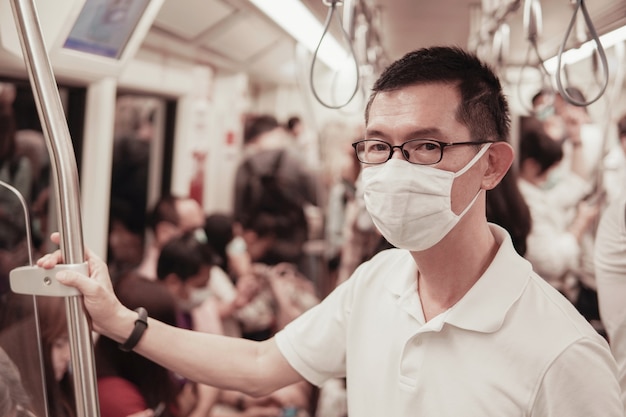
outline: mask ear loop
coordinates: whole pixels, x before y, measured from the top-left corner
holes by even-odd
[[[476,155],[472,158],[465,167],[455,173],[454,177],[456,178],[464,173],[468,170],[485,154],[489,147],[490,147],[491,143],[487,143],[486,145],[482,147]],[[465,208],[457,217],[460,220],[472,207],[476,201],[483,190],[482,187],[475,195],[471,201]]]
[[[469,170],[486,152],[489,148],[491,144],[492,143],[488,143],[479,150],[479,151],[462,169],[456,172],[455,172],[454,176],[455,178],[463,174]]]

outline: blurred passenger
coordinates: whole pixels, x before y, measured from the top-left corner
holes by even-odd
[[[202,208],[195,200],[190,198],[171,195],[164,195],[155,203],[148,216],[147,223],[150,234],[150,242],[144,255],[143,260],[137,270],[140,274],[148,279],[157,279],[157,264],[161,249],[165,244],[173,238],[194,230],[203,228],[204,222],[204,214]]]
[[[310,169],[314,170],[318,170],[320,165],[320,157],[319,140],[318,136],[309,130],[300,116],[292,116],[287,119],[286,128],[291,135],[298,151],[301,156]]]
[[[11,84],[0,83],[0,180],[14,187],[24,199],[28,209],[31,200],[32,184],[32,167],[29,159],[16,153],[16,122],[12,104],[15,97],[15,89]],[[25,223],[24,208],[16,195],[0,183],[0,217],[8,218],[22,229],[25,237]],[[0,229],[0,236],[6,232]]]
[[[125,417],[132,416],[150,409],[163,408],[161,417],[182,417],[177,400],[181,388],[174,376],[165,368],[133,352],[121,351],[119,343],[105,336],[99,336],[94,349],[98,382],[98,392],[101,417]],[[165,287],[156,282],[147,280],[132,271],[121,277],[115,287],[115,291],[121,302],[129,308],[134,310],[139,307],[145,307],[150,316],[171,325],[176,325],[176,304],[173,297]]]
[[[174,237],[163,246],[157,262],[157,278],[175,298],[179,311],[178,326],[191,329],[196,327],[193,318],[194,310],[202,305],[209,298],[208,283],[211,275],[210,271],[215,262],[215,256],[210,247],[194,232],[189,232],[180,236]],[[221,326],[211,322],[211,326],[215,325],[213,333],[221,333]]]
[[[209,285],[212,295],[216,297],[225,334],[230,336],[243,337],[254,340],[265,340],[289,322],[319,302],[311,282],[300,274],[293,265],[284,263],[271,267],[258,263],[252,263],[252,259],[259,261],[267,245],[259,242],[272,233],[262,225],[260,230],[238,230],[239,226],[233,221],[232,216],[215,213],[208,216],[205,223],[205,231],[210,245],[217,255],[226,260],[221,265],[220,272],[216,271],[217,266],[212,267]],[[218,403],[211,411],[211,417],[250,416],[271,416],[278,415],[282,412],[295,412],[300,409],[300,416],[307,416],[303,412],[311,407],[312,392],[310,384],[302,383],[286,387],[271,395],[256,399],[237,391],[220,391]],[[250,256],[247,251],[248,243],[252,249],[254,256]],[[261,225],[263,221],[252,224]],[[230,271],[230,277],[225,271]]]
[[[17,295],[11,303],[15,310],[11,312],[4,310],[3,314],[13,314],[15,321],[3,329],[0,339],[0,344],[20,370],[24,387],[33,400],[33,410],[37,416],[46,416],[46,406],[50,417],[75,417],[75,406],[73,380],[70,370],[70,351],[64,298],[54,297],[36,297],[41,347],[40,357],[32,299],[34,298]],[[40,358],[43,360],[43,369],[41,365]]]
[[[148,174],[151,145],[153,138],[154,111],[144,114],[134,105],[131,96],[118,99],[118,114],[116,118],[116,136],[114,140],[111,173],[110,224],[110,239],[116,240],[113,244],[108,262],[117,268],[125,269],[127,262],[135,266],[141,262],[141,256],[143,249],[147,207]],[[115,251],[116,246],[123,239],[125,252]],[[126,107],[127,115],[126,124],[120,112]],[[136,256],[139,251],[139,259],[129,257]]]
[[[595,267],[599,308],[600,316],[605,327],[610,347],[618,366],[618,375],[622,393],[622,400],[626,410],[626,310],[623,305],[626,298],[626,193],[623,192],[621,197],[612,201],[603,213],[599,225],[596,237],[595,254]]]
[[[303,381],[279,389],[268,395],[260,397],[255,397],[236,391],[230,391],[224,390],[220,392],[219,403],[211,412],[210,417],[312,417],[312,410],[315,406],[312,402],[312,398],[313,390],[311,384]]]
[[[201,229],[173,237],[163,246],[158,258],[157,267],[157,278],[174,298],[177,306],[177,314],[176,325],[181,328],[215,334],[224,334],[217,303],[210,295],[208,284],[211,274],[211,270],[216,262],[215,255],[206,241],[205,232]],[[187,380],[183,380],[185,392],[192,394],[190,403],[184,408],[192,411],[194,417],[205,416],[213,406],[218,395],[218,389],[206,385],[198,384]]]
[[[212,266],[209,287],[218,304],[219,313],[225,335],[241,337],[244,328],[257,328],[266,329],[273,323],[273,311],[269,304],[261,300],[250,303],[258,295],[259,284],[254,272],[251,258],[248,252],[247,245],[242,232],[239,225],[234,222],[232,216],[218,213],[207,216],[204,228],[209,244],[218,257],[218,265]]]
[[[624,185],[626,182],[626,114],[623,114],[619,119],[616,125],[616,130],[617,136],[616,146],[610,146],[603,165],[605,171],[604,180],[605,187],[608,194],[607,197],[608,201],[612,201],[621,197],[623,193]]]
[[[20,371],[2,348],[0,348],[0,415],[7,417],[36,417],[32,413],[30,402],[32,401],[24,388],[21,380]]]
[[[316,179],[303,163],[302,156],[287,146],[287,134],[272,115],[252,116],[247,120],[244,133],[245,156],[236,171],[234,201],[234,219],[244,227],[249,227],[257,213],[264,213],[274,218],[276,226],[276,235],[274,241],[265,256],[267,263],[291,262],[303,269],[305,265],[304,243],[308,240],[310,231],[307,219],[306,210],[314,211],[317,206]]]
[[[344,232],[348,207],[354,200],[356,195],[356,182],[360,172],[361,166],[351,146],[346,146],[345,149],[339,149],[341,167],[339,173],[339,177],[330,188],[326,210],[325,237],[327,244],[326,256],[328,263],[328,268],[331,275],[335,275],[333,283],[337,280],[336,276],[338,272],[345,237]]]
[[[50,183],[51,172],[50,159],[34,98],[30,88],[16,88],[13,106],[16,124],[15,140],[16,142],[15,155],[20,158],[26,158],[30,163],[32,181],[29,204],[31,212],[31,225],[34,245],[39,252],[45,252],[53,249],[48,239],[49,234],[48,223],[48,206],[51,188]]]
[[[107,264],[110,272],[113,277],[118,277],[123,275],[128,271],[136,269],[142,263],[144,247],[144,239],[143,232],[139,233],[134,230],[135,227],[133,217],[129,210],[123,206],[114,206],[112,201],[109,219],[108,247],[107,254]]]
[[[564,100],[557,92],[541,90],[533,99],[533,103],[537,116],[548,136],[562,145],[563,155],[561,164],[553,170],[542,187],[550,190],[555,206],[560,207],[565,210],[567,215],[572,216],[577,204],[586,196],[593,191],[594,181],[592,175],[593,168],[597,166],[602,145],[602,139],[596,125],[592,123],[586,108],[573,105]],[[578,88],[569,87],[566,92],[579,101],[584,101],[584,97]],[[532,124],[536,123],[532,118],[527,121]]]
[[[527,250],[525,256],[532,264],[537,273],[565,295],[573,303],[577,305],[585,317],[595,325],[596,329],[601,329],[597,309],[594,305],[594,289],[587,287],[581,279],[581,243],[585,234],[591,229],[598,217],[599,209],[598,205],[585,202],[579,204],[575,217],[571,221],[553,201],[551,191],[542,187],[548,179],[552,170],[557,168],[563,157],[561,144],[551,139],[539,125],[527,125],[520,138],[519,172],[519,187],[530,209],[532,221],[532,227],[527,240]],[[583,306],[581,302],[591,299],[591,305]]]
[[[343,232],[343,243],[337,279],[337,285],[342,283],[348,279],[360,264],[368,260],[381,251],[393,247],[382,235],[374,224],[370,215],[367,211],[363,193],[364,192],[360,173],[357,178],[356,183],[355,198],[347,203],[346,207],[345,220]]]
[[[29,264],[28,245],[29,243],[22,227],[14,222],[11,216],[6,213],[0,213],[0,303],[2,300],[2,296],[10,292],[10,286],[9,275],[11,270],[17,267],[23,266]]]

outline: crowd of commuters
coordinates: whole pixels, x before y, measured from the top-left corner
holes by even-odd
[[[206,213],[194,198],[165,194],[144,213],[136,213],[148,200],[124,201],[125,187],[137,187],[117,178],[112,199],[108,257],[105,262],[89,253],[91,281],[73,272],[58,278],[81,291],[98,335],[95,350],[101,417],[347,416],[414,415],[456,416],[478,411],[480,415],[579,416],[622,416],[626,407],[626,316],[621,305],[626,293],[626,197],[615,197],[607,208],[606,189],[597,172],[599,133],[588,112],[552,91],[540,91],[533,99],[534,113],[522,121],[517,149],[511,145],[509,110],[497,76],[475,56],[457,48],[435,47],[414,51],[388,67],[375,84],[365,111],[365,125],[345,129],[352,145],[338,150],[342,166],[328,184],[319,178],[319,142],[295,115],[282,124],[270,114],[250,115],[243,123],[243,154],[235,175],[233,213]],[[8,398],[0,408],[43,416],[74,417],[66,322],[59,299],[38,300],[37,309],[42,313],[40,337],[45,368],[45,387],[37,384],[23,327],[33,327],[29,301],[14,297],[3,287],[4,309],[0,326],[0,382],[0,396]],[[147,141],[117,140],[116,161],[123,161],[143,185]],[[0,110],[0,176],[11,166],[14,152],[6,139],[15,135],[7,105]],[[141,307],[149,313],[147,330],[129,352],[119,349],[133,329]],[[322,272],[312,267],[307,244],[320,237],[326,242]],[[140,146],[139,161],[124,161],[127,146]],[[18,246],[8,235],[15,222],[8,221],[1,235],[8,248]],[[38,265],[47,268],[59,262],[58,252],[41,258]],[[626,116],[618,124],[619,138],[626,144]],[[568,89],[568,95],[584,101],[580,90]]]

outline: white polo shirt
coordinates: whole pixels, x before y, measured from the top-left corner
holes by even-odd
[[[331,377],[347,377],[349,417],[511,417],[515,416],[592,417],[624,416],[616,375],[615,363],[605,342],[563,296],[532,271],[530,264],[516,253],[507,233],[498,226],[490,225],[501,246],[490,267],[461,300],[444,313],[425,323],[417,290],[417,267],[409,251],[394,249],[382,252],[361,267],[321,303],[301,316],[276,335],[277,345],[287,360],[304,378],[318,386]]]

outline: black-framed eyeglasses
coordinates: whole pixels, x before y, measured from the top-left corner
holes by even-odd
[[[410,163],[422,165],[432,165],[440,162],[443,156],[444,149],[450,146],[467,145],[482,145],[488,143],[493,143],[493,141],[479,141],[459,142],[451,143],[439,141],[432,139],[415,139],[407,141],[400,145],[391,145],[390,143],[377,139],[366,139],[353,143],[352,145],[360,162],[367,164],[383,164],[392,158],[395,149],[399,149],[403,157]]]

